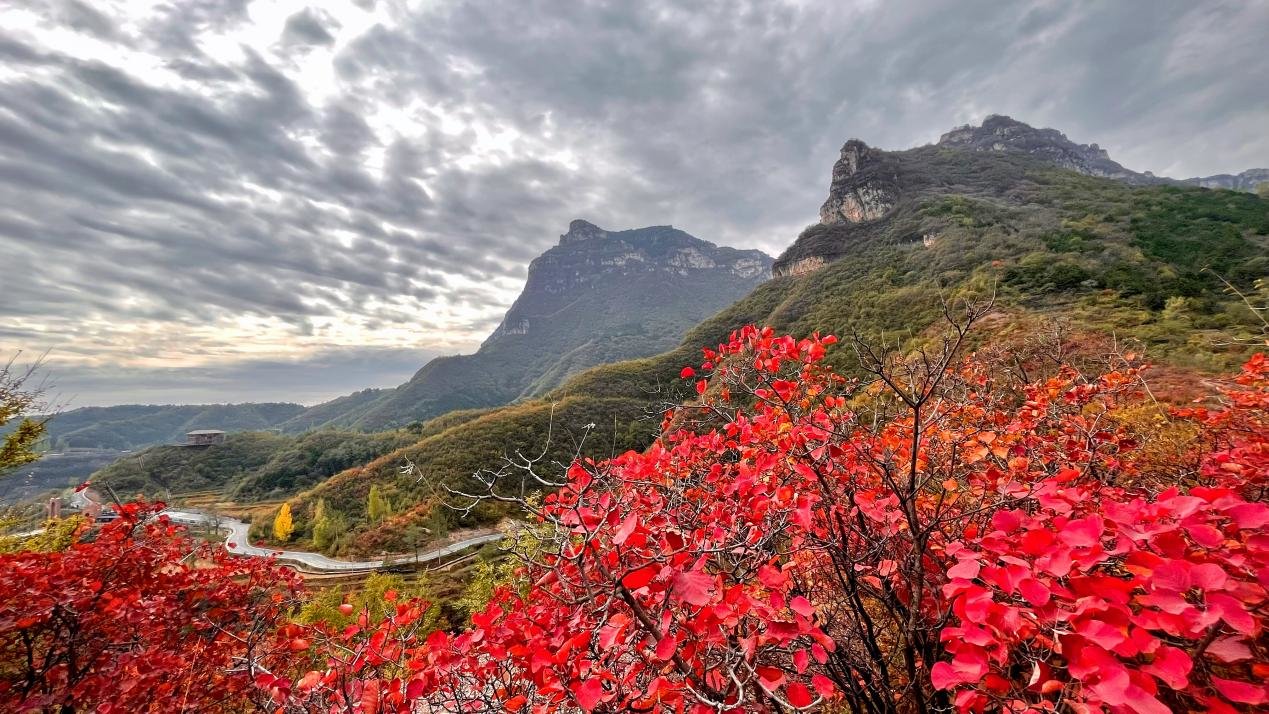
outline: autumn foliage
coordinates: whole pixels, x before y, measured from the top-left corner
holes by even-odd
[[[264,561],[232,559],[220,549],[194,543],[165,518],[155,518],[159,505],[125,503],[118,518],[93,532],[85,532],[64,551],[48,553],[30,552],[0,555],[0,711],[84,711],[107,712],[241,711],[260,695],[253,681],[250,664],[270,651],[274,633],[296,591],[295,576]]]
[[[518,471],[531,482],[556,487],[543,500],[523,499],[519,481],[486,476],[476,497],[518,502],[535,516],[513,548],[521,570],[461,632],[425,632],[423,602],[393,602],[382,619],[349,610],[350,626],[279,624],[248,663],[261,708],[272,711],[517,712],[582,711],[775,712],[826,708],[864,712],[990,711],[1239,712],[1268,704],[1269,508],[1264,502],[1269,462],[1269,362],[1257,355],[1210,399],[1178,409],[1159,405],[1144,387],[1140,366],[1123,358],[1096,374],[1061,365],[1030,365],[1023,380],[1001,352],[961,355],[971,314],[926,351],[897,356],[854,345],[863,378],[844,378],[824,362],[834,337],[793,338],[748,326],[681,372],[696,397],[666,414],[664,435],[649,451],[572,464],[557,482],[546,463]],[[1182,429],[1185,458],[1163,459],[1139,439],[1131,418],[1145,408]],[[20,601],[6,600],[0,611],[6,649],[19,639]],[[223,657],[198,665],[222,678],[234,662]],[[187,627],[214,637],[196,608]]]

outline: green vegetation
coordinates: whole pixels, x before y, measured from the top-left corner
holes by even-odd
[[[34,371],[34,367],[24,370],[15,368],[14,360],[0,364],[0,477],[37,459],[36,445],[45,435],[47,426],[44,421],[30,418],[26,416],[41,406],[42,391],[28,383]]]
[[[347,468],[365,463],[416,440],[414,435],[399,431],[370,434],[351,432],[320,431],[296,436],[259,432],[229,434],[224,443],[206,447],[157,446],[126,456],[93,474],[94,482],[109,484],[120,495],[141,493],[151,496],[194,491],[213,490],[243,501],[267,500],[312,486]]]
[[[689,332],[680,347],[657,356],[596,367],[575,376],[542,398],[503,408],[450,415],[416,427],[425,438],[362,467],[338,475],[295,500],[298,513],[309,513],[318,497],[335,506],[348,517],[350,550],[361,553],[403,549],[406,529],[442,517],[454,528],[491,523],[505,513],[486,504],[466,515],[441,505],[455,500],[442,487],[473,488],[472,472],[497,466],[505,455],[537,453],[546,444],[546,462],[567,463],[586,424],[595,426],[580,453],[595,456],[647,445],[654,436],[661,405],[688,396],[678,369],[699,361],[699,347],[718,343],[734,328],[747,323],[768,324],[783,332],[853,334],[902,346],[919,344],[940,313],[940,299],[963,293],[996,293],[999,312],[1013,316],[992,329],[1018,331],[1020,324],[1067,319],[1075,330],[1097,332],[1139,342],[1152,360],[1206,370],[1230,368],[1246,350],[1225,345],[1229,337],[1260,330],[1252,312],[1235,296],[1226,293],[1218,273],[1243,290],[1265,273],[1269,222],[1269,201],[1251,194],[1172,187],[1135,187],[1057,169],[1024,156],[927,147],[887,155],[903,196],[891,215],[873,223],[809,227],[787,254],[792,258],[821,256],[833,262],[806,276],[775,278]],[[398,508],[397,515],[369,527],[365,504],[371,485],[378,484]],[[852,352],[842,344],[829,357],[846,374],[854,368]]]

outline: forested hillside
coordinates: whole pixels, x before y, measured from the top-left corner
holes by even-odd
[[[374,434],[328,431],[316,431],[297,436],[260,432],[242,432],[228,435],[224,443],[208,447],[157,446],[126,455],[94,474],[91,480],[100,487],[109,486],[122,496],[140,494],[153,497],[194,491],[215,490],[244,502],[285,495],[317,484],[336,473],[371,460],[414,441],[415,435],[397,431]]]

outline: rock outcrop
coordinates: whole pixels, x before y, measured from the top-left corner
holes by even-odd
[[[1068,139],[1063,133],[1051,128],[1037,128],[1003,115],[989,115],[980,126],[964,125],[944,134],[938,142],[939,146],[980,151],[1006,151],[1027,154],[1058,166],[1088,175],[1115,179],[1134,185],[1176,184],[1244,191],[1254,191],[1259,184],[1269,180],[1269,169],[1251,169],[1236,175],[1227,174],[1183,179],[1174,179],[1128,169],[1111,159],[1106,150],[1095,144],[1078,144]]]
[[[501,325],[487,338],[482,349],[507,336],[526,334],[547,315],[552,314],[580,295],[658,278],[698,280],[702,285],[732,283],[751,286],[770,276],[771,258],[760,251],[720,247],[667,225],[622,231],[608,231],[584,220],[572,220],[556,246],[534,260],[530,265],[524,291],[507,313]]]
[[[820,222],[825,225],[844,222],[857,223],[879,219],[886,215],[898,200],[898,183],[883,158],[884,153],[869,147],[859,139],[851,139],[842,147],[840,157],[834,166],[828,198],[820,209]]]
[[[1106,151],[1095,144],[1077,144],[1055,129],[1047,128],[1038,129],[1004,115],[989,115],[980,126],[965,125],[943,134],[938,143],[939,146],[978,151],[1007,151],[1027,154],[1064,168],[1088,175],[1111,178],[1134,184],[1150,184],[1163,183],[1167,180],[1148,174],[1131,171],[1111,159]]]

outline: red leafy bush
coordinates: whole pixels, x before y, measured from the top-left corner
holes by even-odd
[[[120,510],[120,517],[61,552],[0,554],[0,711],[95,711],[99,712],[242,711],[257,694],[248,662],[260,656],[282,613],[281,604],[294,596],[294,575],[265,561],[230,559],[221,549],[196,545],[157,513],[158,505],[126,504]]]
[[[1269,584],[1269,507],[1255,500],[1264,477],[1264,361],[1252,360],[1220,409],[1180,411],[1170,417],[1199,423],[1197,487],[1153,492],[1116,486],[1135,475],[1137,443],[1116,423],[1117,410],[1144,403],[1135,368],[1089,377],[1065,367],[1037,383],[1018,384],[984,358],[955,365],[962,328],[938,351],[905,359],[859,351],[872,380],[846,380],[821,364],[832,338],[794,339],[747,327],[684,373],[703,397],[667,418],[674,427],[650,450],[600,463],[576,463],[538,511],[540,542],[524,551],[523,587],[502,589],[461,635],[435,634],[422,646],[407,646],[403,688],[426,700],[430,711],[776,711],[811,708],[831,700],[857,711],[1225,710],[1264,703],[1266,588]],[[501,498],[496,479],[487,497]]]

